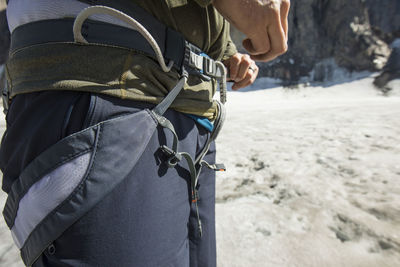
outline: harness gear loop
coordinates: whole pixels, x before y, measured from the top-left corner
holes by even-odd
[[[139,23],[138,21],[122,12],[113,8],[105,6],[92,6],[87,8],[86,8],[79,13],[74,22],[73,28],[74,38],[75,42],[81,43],[88,44],[87,40],[83,36],[81,31],[83,23],[91,16],[95,14],[102,14],[109,15],[115,17],[128,24],[134,29],[138,31],[149,43],[153,49],[157,57],[157,59],[161,67],[164,72],[169,72],[172,68],[175,63],[171,60],[167,66],[164,59],[159,46],[153,37],[144,26]]]

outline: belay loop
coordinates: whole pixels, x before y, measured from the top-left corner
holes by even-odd
[[[171,148],[165,145],[161,146],[160,150],[166,155],[168,167],[173,168],[184,158],[187,163],[190,172],[191,194],[191,201],[195,206],[198,224],[199,237],[202,237],[202,227],[198,207],[199,194],[198,191],[198,180],[202,167],[205,166],[216,171],[221,170],[226,170],[224,166],[220,164],[211,165],[203,160],[209,149],[211,144],[217,137],[222,127],[225,117],[225,108],[223,104],[226,102],[226,69],[222,62],[213,60],[197,54],[187,48],[183,53],[191,55],[187,66],[202,72],[202,76],[207,75],[218,80],[220,89],[220,101],[216,101],[218,106],[218,114],[214,124],[213,130],[204,147],[195,160],[188,152],[179,152],[179,140],[173,125],[168,119],[163,116],[164,114],[171,105],[186,83],[189,75],[183,66],[180,76],[181,76],[174,88],[172,88],[165,98],[151,111],[160,126],[167,129],[173,133],[173,143]],[[126,14],[116,9],[105,6],[92,6],[83,10],[76,18],[74,22],[73,29],[74,38],[75,42],[87,44],[89,43],[83,36],[81,31],[83,23],[91,16],[95,14],[106,14],[117,18],[126,23],[141,34],[151,46],[161,67],[164,72],[170,72],[175,63],[171,60],[167,66],[159,45],[147,29],[138,21]],[[190,48],[195,46],[186,44]]]

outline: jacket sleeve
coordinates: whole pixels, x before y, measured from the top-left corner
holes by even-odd
[[[223,61],[228,59],[234,55],[238,52],[236,46],[232,40],[230,35],[228,35],[228,38],[226,48],[222,58]]]

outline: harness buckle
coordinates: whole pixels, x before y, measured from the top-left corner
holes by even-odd
[[[160,148],[163,153],[167,156],[168,160],[167,159],[168,167],[173,168],[182,160],[182,155],[179,153],[178,153],[165,145],[162,145]]]
[[[193,69],[195,74],[199,75],[208,81],[212,78],[219,78],[218,68],[215,60],[211,58],[200,49],[194,45],[188,42],[186,42],[184,57],[184,64]]]
[[[217,69],[215,61],[208,57],[203,56],[203,70],[204,74],[210,76],[215,77],[216,75],[216,71]]]
[[[190,53],[189,60],[189,66],[197,70],[201,73],[203,72],[204,62],[203,63],[204,57],[197,54],[191,51]]]
[[[217,164],[218,163],[214,164],[210,164],[207,162],[203,160],[202,159],[201,164],[202,166],[206,166],[208,168],[217,172],[217,171],[224,172],[226,171],[226,168],[224,164],[223,163]]]

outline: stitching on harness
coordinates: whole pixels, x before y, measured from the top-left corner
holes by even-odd
[[[78,153],[74,154],[67,155],[67,158],[53,166],[49,168],[40,175],[35,178],[41,177],[42,178],[47,174],[56,169],[65,163],[74,159],[92,150],[92,147],[88,149],[86,149]],[[18,201],[19,199],[18,204],[22,198],[24,197],[31,187],[31,186],[37,182],[41,180],[40,178],[39,180],[35,181],[32,185],[25,190],[22,193],[18,199]],[[14,221],[11,227],[13,227],[15,222],[15,219],[17,215],[19,208],[19,204],[18,207],[18,208],[15,209],[13,213]]]
[[[125,61],[125,63],[123,67],[119,82],[121,88],[120,90],[122,99],[126,99],[126,92],[127,88],[126,87],[126,83],[128,75],[128,72],[132,63],[133,59],[132,55],[133,54],[129,53]]]
[[[54,209],[54,212],[59,209],[60,206],[72,199],[72,198],[77,192],[81,190],[83,186],[85,181],[88,179],[89,175],[92,171],[94,167],[94,163],[97,156],[97,152],[99,143],[100,138],[101,140],[102,130],[102,125],[100,125],[98,130],[97,133],[94,149],[93,147],[93,153],[92,158],[89,164],[89,166],[83,178],[79,184],[74,190],[59,206]]]
[[[39,228],[40,228],[47,219],[55,214],[60,208],[62,206],[67,202],[70,201],[77,191],[81,189],[83,184],[87,179],[93,167],[94,159],[95,159],[99,141],[101,134],[101,125],[99,125],[96,138],[95,144],[93,148],[93,153],[91,162],[89,164],[90,166],[86,172],[81,182],[66,199],[62,202],[47,215],[31,232],[26,239],[25,243],[21,249],[23,252],[25,248],[28,241],[32,235]],[[39,255],[43,253],[46,249],[48,245],[52,243],[54,241],[53,239],[50,243],[45,246]],[[30,262],[30,266],[32,263],[34,262]],[[32,261],[34,261],[38,258],[36,257],[37,258]],[[55,239],[59,237],[57,235],[57,237]]]
[[[159,123],[158,122],[158,121],[154,115],[151,110],[147,109],[144,110],[150,115],[150,116],[155,123],[157,127]]]

